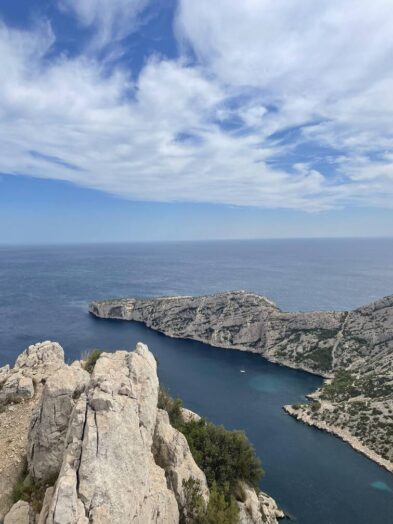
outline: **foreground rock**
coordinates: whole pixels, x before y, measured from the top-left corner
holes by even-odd
[[[281,519],[285,517],[284,513],[280,510],[279,510],[275,501],[265,493],[261,492],[257,495],[255,490],[243,483],[242,486],[244,497],[244,501],[238,504],[240,511],[239,520],[241,524],[277,524],[277,519]]]
[[[143,523],[154,522],[176,523],[180,519],[175,495],[167,486],[164,470],[156,464],[151,450],[156,423],[157,411],[158,383],[154,358],[144,345],[139,343],[134,353],[120,352],[102,355],[97,362],[89,386],[79,399],[70,421],[70,429],[67,436],[67,445],[61,469],[50,506],[47,523],[66,524],[73,522]]]
[[[240,291],[200,297],[167,297],[155,299],[124,299],[93,302],[90,306],[90,312],[97,317],[139,321],[169,336],[194,339],[219,347],[239,349],[259,353],[271,361],[319,374],[327,378],[333,378],[343,371],[347,372],[345,391],[341,391],[336,381],[330,389],[328,382],[318,394],[318,404],[305,404],[288,411],[299,419],[333,433],[351,443],[354,447],[385,467],[392,470],[393,466],[393,296],[384,298],[369,305],[349,312],[307,312],[289,313],[281,311],[274,303],[264,297],[251,293]]]
[[[90,375],[83,370],[80,363],[76,362],[71,366],[64,366],[57,371],[55,375],[48,377],[43,393],[42,400],[39,408],[32,417],[27,454],[29,471],[30,475],[37,481],[43,481],[56,476],[59,472],[63,457],[70,417],[75,406],[75,401],[85,389],[90,379]]]
[[[29,405],[36,406],[34,413],[30,410],[28,438],[24,441],[27,452],[27,476],[20,479],[24,486],[30,486],[30,503],[20,500],[10,508],[9,498],[4,500],[9,510],[4,520],[5,524],[121,524],[178,523],[181,515],[187,516],[185,486],[191,478],[199,484],[205,504],[209,499],[209,491],[204,473],[197,466],[184,435],[171,426],[167,412],[157,408],[159,386],[155,359],[145,345],[139,343],[134,352],[120,351],[100,354],[91,375],[84,370],[83,363],[64,364],[62,348],[57,344],[45,343],[30,348],[14,369],[7,369],[4,384],[10,384],[23,369],[22,377],[31,377],[34,387],[33,397],[28,400],[21,399],[19,404],[9,405],[8,409]],[[247,501],[240,504],[240,523],[275,523],[278,510],[271,499],[262,504],[253,489],[247,489]],[[184,409],[184,417],[198,416]],[[16,482],[16,477],[8,488],[12,489]],[[21,475],[22,467],[16,472]]]
[[[12,503],[12,491],[24,466],[29,428],[32,415],[40,400],[45,381],[64,366],[64,355],[63,350],[59,344],[47,341],[42,343],[30,346],[18,357],[14,369],[7,366],[0,368],[0,522]],[[17,508],[15,514],[20,514],[22,510]]]

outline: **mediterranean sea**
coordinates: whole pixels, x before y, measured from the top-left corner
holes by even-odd
[[[48,339],[57,341],[64,347],[68,362],[95,348],[111,351],[117,349],[133,349],[137,341],[144,341],[158,358],[160,380],[174,395],[182,398],[185,406],[228,428],[243,429],[255,447],[266,472],[260,487],[273,496],[285,511],[301,524],[385,524],[393,522],[393,475],[356,452],[337,438],[297,422],[282,411],[283,404],[300,402],[322,383],[319,377],[271,364],[258,355],[216,348],[188,340],[170,339],[139,324],[97,319],[87,313],[89,300],[132,296],[143,297],[184,294],[197,295],[229,290],[244,289],[265,295],[284,310],[347,309],[363,305],[393,292],[393,239],[341,239],[337,240],[289,240],[237,241],[22,247],[0,247],[0,366],[11,362],[29,344]]]

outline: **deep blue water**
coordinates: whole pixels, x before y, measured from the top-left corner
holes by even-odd
[[[260,487],[273,495],[285,509],[302,524],[385,524],[393,522],[393,476],[333,437],[296,422],[281,410],[282,404],[298,402],[320,384],[320,379],[305,373],[276,366],[255,355],[214,348],[196,342],[170,339],[139,324],[99,320],[87,315],[87,303],[93,299],[126,296],[150,296],[172,294],[201,294],[233,289],[246,289],[265,294],[285,310],[342,309],[356,307],[393,292],[393,240],[329,240],[267,241],[150,244],[21,248],[0,248],[0,365],[12,361],[28,344],[47,339],[57,340],[64,346],[68,360],[79,357],[82,352],[97,347],[103,349],[132,349],[138,340],[146,342],[159,359],[160,380],[175,394],[182,397],[186,406],[227,427],[244,429],[256,448],[267,473]]]

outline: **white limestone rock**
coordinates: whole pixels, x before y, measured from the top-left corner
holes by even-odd
[[[64,364],[64,350],[57,342],[45,341],[29,346],[17,359],[15,365],[15,369],[23,370],[27,375],[32,376],[36,375],[38,379],[39,375],[45,378]]]
[[[42,506],[42,508],[37,520],[36,519],[36,524],[45,524],[49,513],[50,506],[54,491],[54,487],[50,487],[46,490]]]
[[[69,524],[86,522],[120,524],[131,522],[138,524],[161,523],[170,524],[179,522],[178,508],[174,494],[167,486],[164,471],[156,464],[151,450],[157,414],[158,384],[155,359],[144,344],[138,344],[134,354],[121,351],[111,354],[102,354],[96,363],[86,395],[82,395],[74,409],[67,438],[67,446],[48,517],[47,524]]]
[[[273,499],[261,491],[258,496],[256,491],[244,482],[240,484],[243,494],[243,502],[238,502],[239,512],[239,524],[277,524],[277,518],[284,518],[284,513],[278,509],[277,505]]]
[[[42,396],[37,395],[38,407],[31,421],[28,445],[28,466],[31,477],[38,482],[53,480],[53,486],[47,489],[40,514],[36,516],[27,502],[20,502],[13,506],[6,517],[4,524],[125,524],[177,524],[186,511],[184,482],[194,478],[199,484],[204,500],[208,502],[209,492],[205,476],[194,461],[185,436],[171,426],[168,414],[157,407],[159,386],[155,358],[144,344],[138,344],[134,352],[119,351],[100,355],[90,376],[77,361],[70,366],[64,364],[62,350],[57,344],[46,343],[30,347],[18,361],[18,368],[7,370],[6,384],[10,377],[28,390],[28,381],[20,383],[20,379],[43,380]],[[257,515],[258,500],[250,487],[250,493],[240,513]],[[194,413],[183,409],[183,416],[191,420],[200,418]],[[259,524],[256,516],[252,522],[244,520],[244,524]]]
[[[201,421],[201,416],[194,412],[186,408],[182,407],[181,408],[181,415],[184,422],[198,422],[200,419]]]
[[[48,377],[57,371],[60,367],[64,365],[64,354],[63,350],[59,344],[46,341],[28,347],[17,359],[14,368],[10,369],[8,365],[0,370],[0,404],[6,404],[12,402],[19,402],[31,399],[35,393],[35,385],[41,381],[45,381]]]
[[[0,391],[0,404],[6,404],[12,402],[19,402],[30,399],[34,396],[34,385],[32,379],[21,374],[17,373],[10,373],[6,379]]]
[[[10,366],[8,364],[0,368],[0,386],[4,383],[8,375],[10,370]]]
[[[29,472],[35,480],[42,481],[51,478],[59,473],[65,448],[65,439],[69,424],[70,417],[75,404],[75,400],[86,387],[91,376],[78,365],[67,366],[63,365],[59,370],[47,379],[39,408],[32,417],[29,435],[29,442],[27,455]]]
[[[186,502],[186,497],[183,483],[192,478],[199,483],[201,494],[206,504],[208,502],[209,492],[205,475],[202,470],[198,467],[192,455],[187,441],[184,435],[171,426],[167,412],[159,409],[157,413],[157,417],[154,437],[153,450],[156,462],[160,466],[165,470],[168,485],[175,494],[179,507],[184,510]]]
[[[30,507],[28,503],[24,501],[17,501],[12,507],[9,512],[4,519],[4,524],[30,524]]]

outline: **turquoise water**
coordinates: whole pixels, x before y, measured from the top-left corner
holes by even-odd
[[[393,494],[393,491],[391,487],[384,482],[382,481],[380,481],[376,480],[378,481],[373,481],[370,485],[372,488],[377,490],[386,492],[390,494]]]
[[[266,471],[261,487],[273,495],[287,512],[303,524],[385,524],[393,521],[393,476],[334,437],[299,423],[285,414],[281,408],[285,404],[298,402],[322,383],[318,377],[272,364],[257,355],[214,348],[196,342],[170,339],[139,324],[98,320],[86,314],[89,300],[120,296],[150,296],[166,294],[200,294],[232,289],[247,289],[266,294],[284,309],[341,309],[358,306],[393,291],[393,240],[326,241],[287,241],[79,246],[43,248],[0,248],[0,365],[14,360],[16,355],[29,344],[44,339],[58,340],[64,346],[68,359],[78,358],[83,351],[98,347],[109,350],[121,348],[131,349],[139,339],[147,343],[158,358],[160,379],[174,394],[182,397],[186,406],[227,427],[244,429],[256,448]]]

